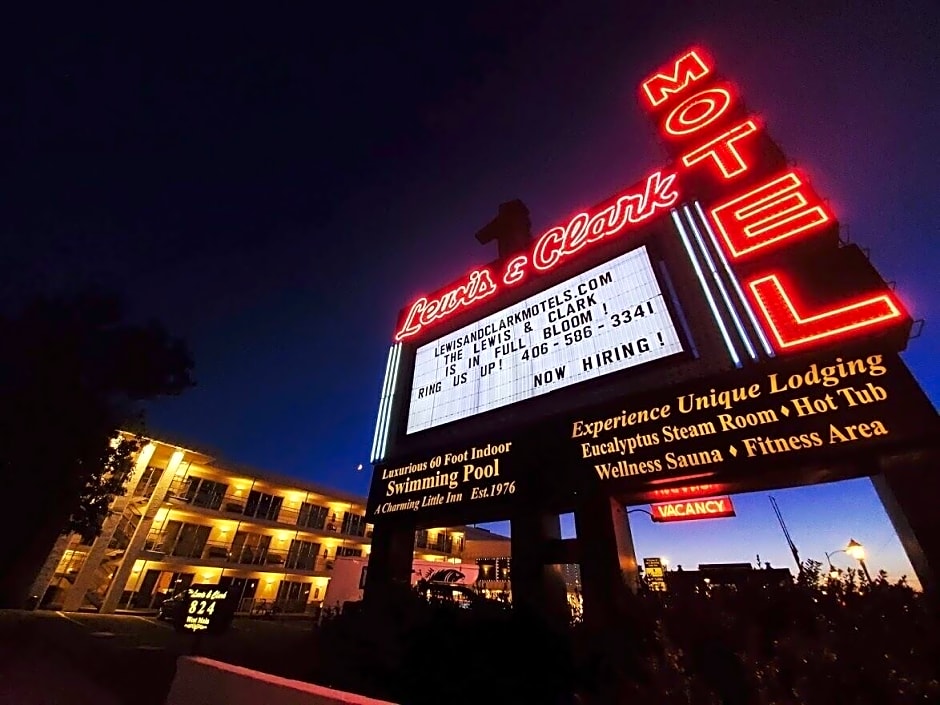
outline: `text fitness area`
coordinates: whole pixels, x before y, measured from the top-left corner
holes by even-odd
[[[760,381],[695,393],[681,393],[661,403],[592,420],[579,419],[572,422],[569,437],[577,444],[579,460],[590,460],[599,479],[605,480],[681,471],[722,463],[804,451],[883,438],[903,430],[897,427],[897,415],[886,402],[903,402],[901,390],[895,391],[881,381],[891,371],[883,354],[853,358],[836,357],[832,365],[809,364],[803,371],[790,373],[770,372]],[[665,449],[677,445],[675,452]]]

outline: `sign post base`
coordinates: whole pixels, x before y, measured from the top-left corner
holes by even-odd
[[[940,451],[935,447],[899,456],[883,459],[881,463],[881,473],[872,477],[872,482],[912,565],[924,591],[936,607],[940,601],[940,586],[937,582],[936,566],[940,566],[940,515],[936,508],[936,500],[940,492],[940,477],[936,472],[940,464]]]

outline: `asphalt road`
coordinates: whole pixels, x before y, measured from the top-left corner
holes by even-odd
[[[162,705],[174,674],[177,656],[193,653],[194,637],[177,633],[168,625],[150,617],[47,612],[0,611],[0,705]],[[198,651],[202,655],[288,677],[303,678],[312,657],[312,621],[277,621],[236,619],[226,635],[203,638]]]

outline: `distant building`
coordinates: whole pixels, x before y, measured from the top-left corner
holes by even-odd
[[[323,601],[337,557],[368,557],[373,527],[365,521],[365,498],[294,479],[284,478],[219,462],[212,455],[154,439],[140,450],[124,496],[115,499],[98,539],[86,546],[77,535],[61,536],[34,582],[32,593],[43,607],[72,611],[87,609],[108,613],[121,609],[154,610],[166,596],[197,582],[231,586],[240,597],[239,612],[248,613],[270,609],[273,604],[283,613],[301,613],[318,607]],[[416,534],[415,558],[422,561],[459,563],[467,548],[466,527],[454,529],[427,529]],[[488,540],[499,538],[508,546],[508,539],[484,532]]]
[[[479,569],[477,576],[477,587],[484,594],[491,597],[509,597],[511,592],[511,543],[508,538],[477,527],[464,527],[467,546],[461,558],[466,562],[476,561]],[[576,595],[581,591],[580,568],[579,564],[563,564],[560,568],[569,595]]]
[[[793,582],[793,576],[787,568],[772,568],[768,567],[756,569],[749,563],[728,563],[726,564],[699,564],[698,570],[690,571],[679,569],[665,572],[664,576],[669,592],[695,591],[702,588],[721,586],[739,587],[750,586],[766,587]]]

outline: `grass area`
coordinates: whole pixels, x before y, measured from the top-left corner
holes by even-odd
[[[194,636],[176,633],[169,625],[149,617],[45,612],[0,611],[0,702],[31,704],[68,702],[72,705],[124,703],[136,705],[162,705],[174,674],[177,656],[194,652]],[[288,677],[298,677],[308,671],[313,649],[313,624],[309,620],[285,621],[236,619],[228,633],[217,636],[204,636],[199,645],[199,654],[231,663]],[[13,699],[11,693],[21,698],[28,690],[32,699]],[[68,693],[66,699],[55,693]]]

